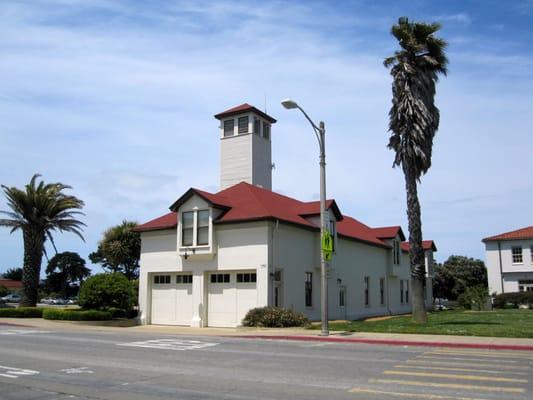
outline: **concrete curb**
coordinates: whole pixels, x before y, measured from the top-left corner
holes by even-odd
[[[236,335],[226,337],[235,337],[248,339],[277,340],[308,341],[326,342],[347,343],[356,343],[380,345],[401,346],[432,347],[465,348],[479,349],[498,350],[533,351],[533,345],[504,344],[482,343],[451,342],[433,341],[402,340],[384,339],[348,338],[309,336],[300,336],[296,335],[292,336],[272,335]]]

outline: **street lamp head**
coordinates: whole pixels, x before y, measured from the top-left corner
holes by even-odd
[[[287,109],[293,109],[298,107],[297,103],[294,101],[290,99],[286,99],[281,102],[281,104]]]

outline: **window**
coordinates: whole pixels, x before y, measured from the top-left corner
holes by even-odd
[[[256,282],[256,273],[237,273],[237,283],[252,283]]]
[[[365,306],[368,306],[369,304],[369,277],[364,277],[364,302]]]
[[[526,291],[529,292],[533,292],[533,280],[520,280],[518,281],[519,287],[519,291],[522,292]]]
[[[228,120],[225,120],[224,123],[224,137],[233,136],[234,134],[234,120],[232,119]]]
[[[345,307],[345,288],[346,287],[343,286],[339,287],[339,307]]]
[[[182,220],[181,222],[182,226],[182,246],[193,246],[194,218],[194,212],[190,211],[188,212],[182,212]]]
[[[406,303],[409,303],[409,280],[406,280],[406,286],[405,297]]]
[[[254,117],[254,133],[260,135],[260,131],[261,123],[260,119],[256,117]]]
[[[263,121],[263,137],[268,140],[269,138],[270,140],[270,125],[267,123]]]
[[[210,223],[209,217],[210,213],[209,210],[200,210],[198,211],[187,211],[182,213],[181,221],[182,231],[181,246],[205,246],[209,244],[209,233]]]
[[[209,241],[209,210],[202,210],[198,212],[197,229],[197,245],[208,245]]]
[[[177,275],[176,278],[176,283],[179,284],[192,284],[192,279],[193,275],[192,274],[188,274],[186,275]]]
[[[313,276],[312,272],[306,272],[305,275],[305,307],[312,307],[312,276]]]
[[[400,301],[403,305],[404,301],[404,281],[402,280],[400,280]]]
[[[238,118],[238,133],[248,133],[249,129],[248,131],[249,117],[247,116],[243,117]]]
[[[171,276],[169,275],[155,275],[154,278],[154,284],[170,284],[171,282]]]
[[[532,262],[533,264],[533,244],[530,248],[531,263]]]
[[[210,281],[212,283],[229,283],[230,281],[230,274],[211,274]]]
[[[515,246],[517,247],[512,247],[512,262],[515,263],[523,263],[522,248],[521,246]]]
[[[330,220],[329,222],[328,229],[331,235],[332,239],[332,250],[335,251],[335,247],[336,229],[335,220]]]
[[[380,304],[383,305],[385,304],[385,278],[380,278]]]
[[[397,240],[393,240],[393,264],[395,265],[399,265],[400,263],[400,244]]]

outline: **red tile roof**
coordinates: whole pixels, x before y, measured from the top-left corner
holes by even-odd
[[[276,119],[275,119],[264,112],[251,105],[247,103],[242,104],[234,107],[220,113],[214,115],[215,118],[220,120],[226,117],[247,112],[253,112],[264,118],[272,123],[277,123]]]
[[[7,279],[0,278],[0,286],[2,286],[8,289],[21,289],[22,287],[22,282],[20,281],[15,280]]]
[[[303,216],[319,214],[319,201],[303,202],[247,183],[242,182],[214,194],[192,188],[171,205],[172,212],[136,227],[137,232],[175,228],[177,224],[177,215],[176,211],[187,199],[196,194],[214,206],[222,209],[223,213],[213,222],[217,224],[261,220],[278,220],[317,231],[320,227],[312,223]],[[334,200],[328,200],[327,204],[337,215],[337,231],[338,235],[370,244],[386,248],[391,247],[379,238],[378,234],[402,231],[400,227],[372,228],[351,217],[343,216],[340,212]]]
[[[430,250],[437,251],[437,250],[436,246],[433,240],[423,240],[422,242],[422,246],[423,250]],[[407,241],[401,243],[401,249],[406,252],[408,252],[410,248],[409,242]]]
[[[400,226],[392,226],[388,227],[383,227],[373,228],[373,230],[376,236],[377,237],[381,239],[392,239],[396,237],[398,235],[400,236],[400,240],[405,240],[405,237],[402,230]]]
[[[512,231],[503,233],[498,235],[492,236],[482,239],[483,242],[492,241],[516,240],[525,239],[533,239],[533,226],[529,226],[527,227]]]

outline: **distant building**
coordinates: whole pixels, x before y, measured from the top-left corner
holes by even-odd
[[[525,291],[533,291],[533,225],[520,229],[488,237],[481,240],[485,243],[486,249],[486,264],[488,275],[489,293],[498,293]]]
[[[142,323],[226,327],[238,326],[249,309],[268,305],[291,308],[304,313],[311,319],[320,319],[320,214],[318,201],[301,201],[272,191],[271,127],[277,120],[252,106],[244,104],[214,116],[220,121],[219,132],[221,151],[220,192],[212,193],[192,188],[179,197],[170,207],[170,212],[135,228],[141,233],[141,247],[139,295],[140,318]],[[410,312],[412,299],[408,246],[400,226],[372,227],[342,213],[335,200],[327,200],[326,215],[334,245],[328,273],[329,315],[331,319],[349,319]],[[432,268],[434,243],[428,240],[424,245],[429,275],[426,284],[426,305],[432,306]]]
[[[22,282],[20,281],[12,280],[10,279],[0,278],[0,286],[6,287],[7,289],[14,290],[18,290],[22,289]]]

